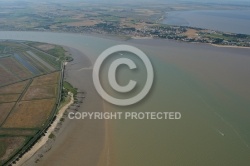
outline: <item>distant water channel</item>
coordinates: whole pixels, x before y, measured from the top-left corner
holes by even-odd
[[[202,28],[208,29],[217,30],[225,32],[239,33],[246,34],[250,34],[250,10],[195,10],[193,11],[177,11],[169,12],[166,14],[166,18],[163,22],[163,23],[171,25],[188,26]]]
[[[15,59],[25,66],[27,69],[35,75],[37,75],[41,73],[39,70],[34,67],[34,66],[24,59],[19,55],[16,53],[14,53],[14,55]]]

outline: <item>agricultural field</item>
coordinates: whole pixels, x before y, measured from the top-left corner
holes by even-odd
[[[48,119],[54,106],[55,106],[55,98],[53,99],[45,99],[30,101],[23,101],[19,102],[11,112],[11,113],[8,117],[5,122],[2,126],[4,128],[39,128],[43,126]]]
[[[18,78],[13,74],[9,72],[4,68],[1,66],[0,67],[0,84],[3,85],[12,83],[21,80]]]
[[[8,115],[15,104],[15,102],[11,102],[13,103],[1,103],[0,106],[0,115],[1,113],[0,120],[0,124],[2,124]]]
[[[32,136],[36,134],[37,130],[23,129],[0,129],[0,136],[6,136],[4,137],[9,136]]]
[[[0,93],[0,103],[13,102],[17,101],[20,95],[18,94],[11,94],[1,95]]]
[[[40,75],[44,75],[50,73],[61,70],[61,64],[65,59],[65,52],[63,48],[59,46],[51,45],[47,48],[46,52],[41,49],[36,49],[40,47],[44,49],[45,46],[50,44],[40,43],[36,43],[36,47],[32,47],[32,42],[24,42],[2,41],[0,44],[0,87],[6,85],[26,80]],[[25,43],[31,44],[29,45]]]
[[[27,80],[28,81],[24,81],[14,84],[0,88],[0,94],[16,94],[16,93],[20,94],[22,92],[29,81]]]
[[[0,150],[0,165],[10,158],[13,154],[21,149],[23,145],[28,143],[30,139],[34,137],[39,131],[43,129],[47,126],[49,121],[53,116],[57,108],[60,84],[60,71],[58,71],[53,73],[32,78],[26,81],[21,82],[0,88],[0,115],[1,113],[0,122],[0,140],[2,148]],[[7,137],[16,138],[20,138],[13,141],[9,141]],[[16,91],[13,90],[13,87],[16,87]],[[10,96],[8,97],[1,97],[3,96]],[[11,150],[13,152],[8,152]]]
[[[0,7],[2,11],[1,16],[5,18],[5,19],[0,20],[1,25],[2,25],[1,29],[10,28],[8,29],[35,30],[55,30],[60,29],[63,27],[95,26],[96,25],[105,22],[115,22],[119,23],[123,18],[132,18],[136,21],[142,20],[149,21],[161,18],[167,7],[164,8],[160,5],[155,5],[151,4],[150,6],[144,5],[140,3],[133,5],[127,6],[123,4],[112,4],[114,5],[106,4],[100,4],[73,2],[68,6],[60,4],[55,3],[51,4],[45,2],[36,7],[33,3],[22,4],[18,7],[14,6],[10,3],[8,4],[8,8]],[[14,15],[12,17],[10,8],[16,10]],[[30,9],[26,11],[19,8],[23,8],[27,7]]]
[[[51,74],[38,77],[34,78],[31,84],[31,86],[42,85],[48,85],[57,84],[57,80],[60,76],[60,73],[58,72],[53,72],[55,73],[51,73]]]
[[[1,160],[4,161],[8,159],[9,157],[10,156],[14,154],[16,150],[20,149],[25,143],[27,140],[27,138],[25,137],[0,137],[0,143],[1,141],[0,148],[0,154],[1,158],[0,163],[1,165]]]
[[[25,93],[23,98],[21,99],[25,101],[33,100],[49,98],[55,98],[57,94],[58,90],[57,92],[57,84],[53,84],[55,85],[41,85],[35,86],[37,85],[31,86],[28,88],[26,93]]]
[[[30,71],[19,63],[18,63],[16,59],[12,57],[4,57],[6,58],[2,58],[0,62],[0,65],[8,72],[15,76],[17,78],[21,80],[22,80],[32,77],[32,75],[31,71]]]
[[[9,164],[14,163],[13,156],[16,160],[19,155],[23,154],[41,135],[51,122],[54,117],[59,101],[60,103],[61,83],[62,76],[61,66],[66,54],[61,50],[60,51],[60,58],[59,53],[55,54],[49,54],[48,51],[57,52],[52,49],[60,49],[62,48],[59,46],[50,45],[45,43],[35,43],[36,47],[31,46],[31,42],[8,42],[0,42],[0,121],[0,165]]]

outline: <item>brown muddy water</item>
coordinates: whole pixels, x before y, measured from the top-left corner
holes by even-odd
[[[76,86],[86,91],[88,95],[80,110],[87,112],[93,111],[150,112],[181,112],[182,116],[181,120],[127,120],[123,119],[103,121],[85,120],[71,120],[55,145],[42,162],[48,165],[84,165],[141,166],[192,165],[215,166],[229,166],[240,165],[244,166],[250,164],[250,55],[250,49],[226,48],[221,48],[208,45],[183,43],[165,40],[139,40],[121,41],[81,35],[58,33],[26,32],[0,32],[0,39],[29,40],[59,44],[78,49],[81,53],[74,52],[72,56],[78,56],[83,52],[88,58],[70,67],[66,76]],[[100,53],[109,47],[118,44],[128,44],[138,47],[148,55],[153,65],[155,77],[153,86],[147,97],[137,104],[125,107],[114,106],[102,100],[93,87],[91,72],[91,67]],[[142,73],[132,73],[121,70],[119,78],[121,83],[126,82],[132,77],[143,83],[145,74],[143,66],[139,65]],[[104,87],[109,88],[105,82],[106,75],[102,73]]]

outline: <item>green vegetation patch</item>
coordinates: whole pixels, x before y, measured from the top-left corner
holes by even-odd
[[[63,83],[63,87],[65,91],[64,90],[64,94],[68,92],[69,92],[73,93],[74,97],[77,93],[77,91],[78,89],[73,87],[71,84],[65,81]]]
[[[26,128],[22,129],[8,129],[0,128],[0,135],[1,137],[12,136],[32,136],[37,133],[37,130],[35,129],[24,129]]]
[[[54,139],[55,137],[55,136],[52,132],[49,136],[50,139]]]
[[[60,59],[61,60],[65,60],[65,50],[60,46],[55,46],[55,48],[49,50],[46,52]]]

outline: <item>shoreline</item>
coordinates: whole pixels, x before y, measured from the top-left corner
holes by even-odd
[[[57,126],[60,121],[60,120],[63,116],[63,115],[70,105],[73,104],[74,100],[73,95],[72,93],[69,93],[71,100],[70,98],[70,102],[63,106],[58,112],[54,121],[48,129],[44,136],[43,136],[32,146],[30,150],[23,155],[18,161],[15,162],[17,163],[12,165],[15,166],[20,166],[22,165],[31,158],[32,158],[33,154],[34,156],[36,152],[45,145],[50,138],[49,137],[51,133],[55,130]]]
[[[97,166],[100,159],[101,154],[104,150],[106,143],[105,135],[106,129],[105,123],[103,120],[93,121],[89,119],[81,120],[71,120],[67,117],[65,117],[64,121],[56,130],[53,134],[55,134],[55,139],[51,139],[42,147],[28,160],[22,166],[31,166],[35,165],[39,166],[48,165],[59,165],[64,166],[81,164],[82,165],[86,165]],[[83,51],[80,51],[75,48],[68,46],[64,45],[67,49],[69,55],[73,57],[74,61],[68,63],[65,69],[64,79],[69,82],[75,87],[78,88],[79,92],[84,92],[86,98],[79,103],[71,107],[66,113],[73,112],[83,112],[87,110],[91,112],[103,111],[102,99],[100,98],[95,89],[91,78],[92,76],[92,70],[78,70],[84,68],[88,68],[92,66],[92,62],[90,60]],[[81,98],[81,94],[77,97]]]
[[[132,36],[131,39],[155,39],[152,37],[144,37],[136,36]]]
[[[92,37],[106,39],[113,40],[126,41],[130,39],[128,38],[132,38],[132,36],[128,37],[130,36],[121,35],[109,34],[90,33],[85,33],[69,32],[52,31],[10,31],[0,30],[0,32],[21,32],[25,33],[29,32],[34,33],[56,33],[61,34],[78,35]],[[0,41],[8,40],[10,39],[0,39]],[[11,38],[10,40],[12,40]],[[21,39],[20,41],[22,41]]]
[[[69,32],[45,31],[6,31],[0,30],[0,32],[22,32],[43,33],[51,33],[66,34],[79,35],[93,37],[105,39],[110,40],[126,41],[135,40],[168,40],[176,42],[190,43],[195,44],[206,44],[211,45],[216,47],[227,48],[241,48],[246,49],[244,48],[250,49],[250,47],[237,46],[229,45],[221,45],[209,43],[195,42],[188,42],[179,40],[169,39],[157,38],[153,37],[149,37],[131,36],[122,36],[111,34],[107,34],[89,33],[79,33]],[[8,39],[0,39],[1,40],[10,40]]]
[[[221,45],[213,44],[209,44],[216,47],[225,48],[233,48],[246,49],[250,49],[250,47],[234,46],[228,45]]]
[[[161,41],[167,40],[171,42],[181,43],[188,44],[204,45],[215,46],[213,47],[224,48],[231,48],[246,49],[250,49],[250,47],[237,46],[229,45],[221,45],[209,43],[195,42],[187,42],[179,40],[168,39],[164,39],[151,37],[130,37],[132,38],[128,40],[161,40],[159,41],[163,40]]]

